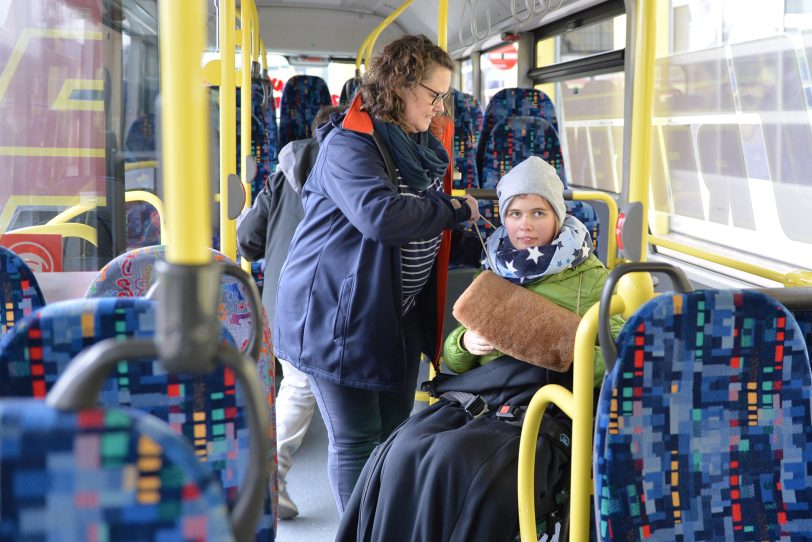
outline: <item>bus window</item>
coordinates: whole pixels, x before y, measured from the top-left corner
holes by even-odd
[[[156,168],[154,102],[158,92],[157,0],[123,4],[117,17],[109,18],[99,0],[34,0],[24,3],[9,2],[3,10],[3,24],[6,34],[0,48],[4,84],[0,85],[0,118],[3,122],[0,165],[6,176],[0,188],[0,234],[7,233],[0,243],[35,242],[60,254],[51,254],[60,266],[42,271],[94,271],[126,248],[125,191],[131,185],[154,192]]]
[[[561,132],[560,136],[565,165],[570,185],[619,193],[622,182],[624,107],[625,82],[622,65],[597,70],[608,73],[588,73],[557,76],[555,81],[536,83],[536,88],[548,94],[555,104]],[[572,62],[623,49],[626,37],[626,15],[622,14],[538,40],[536,44],[535,66],[543,77],[544,70],[565,62]]]
[[[277,121],[279,120],[281,95],[286,81],[295,75],[308,75],[320,77],[326,82],[330,90],[333,104],[337,106],[341,91],[346,81],[355,76],[355,64],[349,61],[340,62],[328,59],[324,62],[316,64],[297,63],[291,64],[285,56],[277,54],[268,54],[267,58],[269,75],[272,80],[272,85],[276,102]]]
[[[481,74],[481,94],[483,104],[487,104],[494,94],[504,88],[513,88],[517,86],[518,78],[518,43],[508,43],[485,52],[480,56]]]
[[[461,61],[460,64],[461,82],[459,90],[464,93],[473,94],[474,90],[473,86],[473,61],[470,57]]]
[[[651,228],[654,234],[672,238],[684,244],[730,256],[738,256],[759,265],[788,271],[800,267],[812,270],[812,232],[805,226],[804,211],[812,206],[812,183],[807,172],[812,168],[812,125],[809,114],[810,93],[807,46],[812,28],[812,7],[800,2],[768,3],[749,1],[744,3],[688,1],[672,8],[669,21],[658,22],[658,32],[665,32],[669,39],[660,40],[657,56],[653,136]]]

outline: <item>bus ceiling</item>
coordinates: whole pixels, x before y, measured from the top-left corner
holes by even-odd
[[[306,2],[296,2],[273,0],[255,0],[260,22],[260,33],[269,50],[285,54],[312,54],[351,58],[357,54],[359,44],[370,31],[399,6],[401,2],[385,2],[381,0],[313,0]],[[502,34],[528,31],[583,11],[593,5],[623,3],[619,0],[532,0],[457,0],[448,3],[448,51],[454,58],[462,58],[476,51],[489,48],[502,41]],[[376,50],[403,34],[424,34],[433,40],[437,40],[437,0],[416,0],[382,33],[376,43]],[[301,22],[307,20],[309,32],[301,33]]]

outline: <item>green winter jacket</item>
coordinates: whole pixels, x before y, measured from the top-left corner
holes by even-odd
[[[532,291],[565,308],[583,316],[592,305],[599,302],[603,287],[609,271],[594,254],[575,268],[570,268],[556,274],[544,277],[524,286]],[[458,326],[447,338],[444,345],[444,359],[447,367],[457,373],[465,372],[478,365],[483,365],[504,354],[497,351],[485,356],[477,356],[465,350],[462,344],[462,337],[466,330],[465,326]],[[594,386],[600,387],[603,377],[605,368],[600,348],[595,346],[595,367]],[[617,315],[612,317],[610,324],[613,336],[617,336],[624,323],[623,319]]]

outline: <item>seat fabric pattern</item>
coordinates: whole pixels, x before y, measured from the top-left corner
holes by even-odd
[[[210,470],[197,461],[189,445],[162,422],[146,414],[128,409],[92,409],[75,412],[60,412],[36,400],[0,400],[0,541],[58,540],[63,541],[113,540],[122,542],[149,541],[233,541],[224,495]]]
[[[145,411],[166,422],[173,430],[185,436],[194,447],[195,454],[217,472],[230,502],[235,499],[248,464],[250,438],[244,396],[232,372],[220,366],[208,375],[169,374],[157,360],[121,361],[105,381],[99,397],[99,405],[105,407],[126,406]],[[62,374],[72,359],[84,349],[104,339],[133,337],[144,338],[154,337],[156,302],[141,298],[97,298],[64,301],[48,305],[24,320],[0,342],[0,396],[43,398]],[[275,528],[270,494],[266,496],[265,511],[258,527],[258,540],[272,540]],[[230,334],[224,331],[224,339],[233,344]],[[273,397],[268,395],[269,407]]]
[[[264,187],[267,179],[272,173],[277,160],[276,139],[276,118],[266,114],[266,110],[273,101],[273,96],[268,97],[266,93],[273,90],[261,81],[255,79],[252,83],[252,93],[251,154],[257,163],[257,172],[251,183],[251,202],[255,200],[258,194]],[[236,93],[237,109],[236,117],[237,121],[236,133],[241,134],[241,93]],[[239,137],[237,143],[237,174],[241,176],[242,158],[241,142]]]
[[[812,309],[807,311],[794,311],[793,315],[798,323],[805,341],[808,353],[812,356]]]
[[[710,291],[662,295],[646,303],[627,322],[618,338],[619,356],[602,389],[597,411],[594,465],[598,526],[602,540],[706,541],[809,540],[812,529],[812,418],[809,411],[812,388],[808,355],[795,319],[783,306],[756,291]]]
[[[477,97],[471,94],[465,93],[463,95],[465,99],[474,123],[475,133],[477,141],[483,125],[484,115],[481,105]]]
[[[312,124],[315,117],[321,107],[332,105],[332,99],[326,82],[318,76],[297,75],[290,78],[283,89],[280,107],[279,146],[280,151],[289,141],[313,137]]]
[[[475,121],[472,116],[464,95],[455,89],[453,91],[454,113],[453,167],[459,174],[459,178],[454,177],[452,189],[480,188],[480,184],[475,162],[476,142],[476,134]]]
[[[360,88],[359,79],[352,77],[346,81],[342,87],[339,99],[339,106],[349,107],[352,100]]]
[[[501,90],[494,95],[488,103],[485,109],[478,141],[476,157],[477,168],[482,179],[483,169],[487,154],[486,147],[493,131],[497,124],[505,122],[508,118],[516,116],[526,116],[545,119],[554,129],[558,134],[558,128],[554,105],[548,96],[541,91],[535,89],[519,88],[507,88]]]
[[[45,305],[44,297],[33,272],[19,256],[7,248],[0,247],[0,298],[2,302],[0,309],[0,338],[4,335],[22,318],[29,315],[36,309]]]
[[[599,245],[600,233],[600,224],[598,216],[592,205],[583,201],[565,201],[567,214],[572,215],[585,225],[591,236],[593,244],[593,253],[597,254]]]
[[[124,253],[105,265],[90,284],[85,296],[90,298],[101,297],[144,297],[157,278],[155,267],[156,262],[165,259],[166,246],[151,246]],[[244,349],[251,333],[251,314],[243,288],[237,280],[225,274],[222,279],[222,286],[219,310],[221,319],[241,350]],[[263,330],[263,339],[259,362],[260,367],[270,366],[272,352],[269,328],[266,321]],[[229,260],[225,255],[217,251],[210,249],[214,261],[220,262]]]
[[[554,166],[566,189],[568,184],[557,130],[545,119],[528,116],[513,116],[497,124],[493,129],[485,146],[486,152],[480,179],[482,188],[495,189],[500,179],[515,165],[532,156],[537,156]]]

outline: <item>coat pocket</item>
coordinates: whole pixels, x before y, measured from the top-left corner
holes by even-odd
[[[346,276],[342,282],[339,294],[338,304],[336,314],[334,325],[334,333],[333,340],[340,345],[343,345],[346,337],[354,285],[354,276]]]

